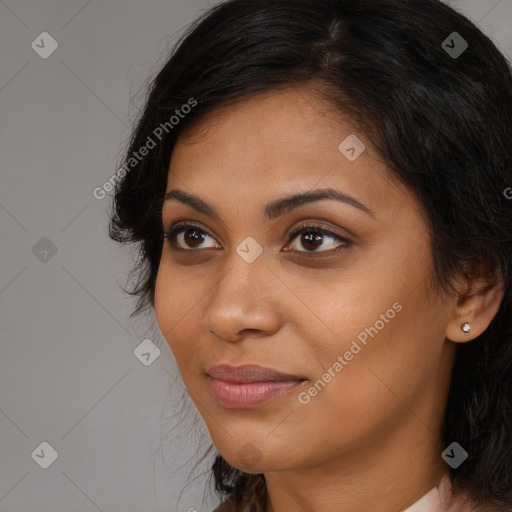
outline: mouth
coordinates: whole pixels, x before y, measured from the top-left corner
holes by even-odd
[[[217,402],[223,407],[235,409],[248,409],[265,404],[278,397],[291,391],[301,385],[306,379],[300,376],[282,373],[269,368],[253,365],[244,365],[236,367],[228,365],[218,365],[208,369],[206,373],[209,378],[209,388]]]

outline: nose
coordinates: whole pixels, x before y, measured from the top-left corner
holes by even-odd
[[[262,257],[250,264],[235,254],[228,271],[219,281],[217,285],[209,295],[209,301],[202,320],[202,325],[205,330],[228,342],[235,343],[247,338],[271,336],[278,330],[282,321],[282,285],[271,270]]]

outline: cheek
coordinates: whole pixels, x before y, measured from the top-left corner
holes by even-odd
[[[366,278],[352,280],[348,278],[329,295],[330,300],[326,301],[323,316],[324,322],[334,334],[316,344],[315,350],[322,362],[323,370],[331,368],[336,362],[339,355],[343,358],[341,371],[339,365],[335,384],[329,387],[338,395],[341,390],[344,396],[365,397],[367,403],[379,403],[387,394],[390,401],[396,400],[386,386],[402,390],[407,383],[412,396],[420,390],[412,384],[417,383],[421,387],[439,361],[442,350],[447,319],[447,309],[440,303],[434,304],[427,289],[427,273],[429,261],[416,258],[399,259],[395,254],[388,264],[375,264],[375,268],[387,269],[385,271],[368,273]],[[308,334],[308,339],[322,340],[311,330]]]
[[[171,308],[169,305],[172,297],[170,290],[169,284],[165,278],[165,273],[161,264],[160,266],[157,275],[155,286],[155,295],[154,299],[155,303],[155,316],[160,329],[165,339],[166,337],[165,333],[169,328],[169,324],[172,313]]]
[[[371,305],[364,316],[353,308],[353,312],[357,317],[357,321],[352,323],[349,335],[345,337],[342,355],[347,362],[332,389],[331,399],[336,400],[334,393],[348,400],[348,410],[355,410],[363,404],[366,412],[379,411],[387,417],[386,407],[391,410],[402,403],[413,404],[438,371],[442,355],[444,340],[443,331],[445,327],[442,312],[430,304],[422,289],[418,288],[414,293],[391,293],[388,299]]]
[[[184,289],[176,280],[172,278],[166,266],[161,264],[158,271],[155,287],[155,314],[158,325],[163,336],[175,356],[179,356],[179,349],[180,345],[177,341],[180,335],[180,329],[182,329],[182,322],[179,320],[184,316],[183,305],[187,301],[186,297],[188,294],[179,291]]]
[[[187,278],[186,284],[180,276],[180,272],[172,272],[170,265],[160,264],[155,285],[155,314],[157,323],[163,336],[170,348],[184,378],[192,364],[192,360],[198,352],[197,340],[201,339],[197,336],[201,324],[200,313],[203,304],[201,298],[205,297],[204,285],[200,286],[201,280],[196,281],[196,286],[193,280]]]

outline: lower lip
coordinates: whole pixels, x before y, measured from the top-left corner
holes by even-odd
[[[272,381],[241,383],[229,382],[215,378],[209,377],[209,383],[210,389],[218,403],[226,408],[241,409],[246,409],[262,405],[298,387],[303,381]]]

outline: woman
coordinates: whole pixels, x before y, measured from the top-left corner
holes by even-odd
[[[217,511],[341,511],[423,512],[512,510],[512,200],[512,76],[509,64],[487,37],[466,18],[437,0],[230,0],[210,9],[193,25],[155,79],[126,155],[113,206],[110,235],[119,242],[137,242],[141,250],[130,293],[140,296],[136,313],[154,307],[159,328],[172,350],[189,393],[205,423],[218,453],[211,472],[223,503]]]

